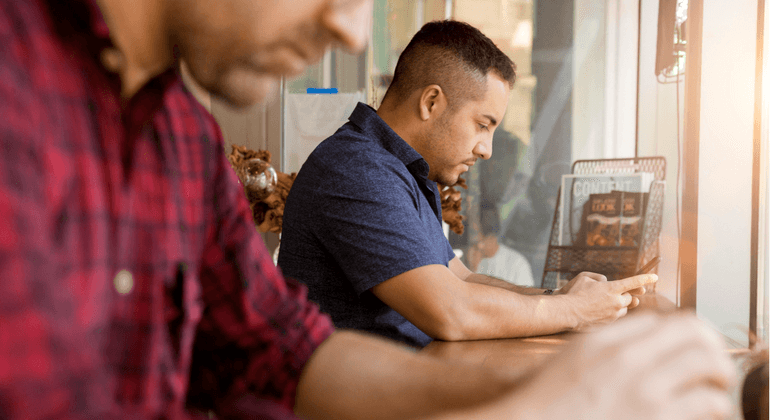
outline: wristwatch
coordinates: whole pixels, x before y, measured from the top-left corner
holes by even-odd
[[[547,289],[542,293],[545,295],[553,295],[555,291],[554,289]]]

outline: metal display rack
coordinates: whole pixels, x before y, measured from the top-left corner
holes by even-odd
[[[561,286],[559,280],[569,280],[581,272],[588,271],[606,275],[609,280],[624,278],[633,275],[648,262],[659,254],[658,238],[661,229],[664,198],[666,161],[664,156],[616,159],[588,160],[576,160],[572,167],[572,174],[581,175],[591,174],[604,175],[620,175],[647,172],[654,174],[644,212],[644,223],[639,246],[562,246],[559,242],[560,210],[561,190],[558,195],[544,269],[542,281],[542,288],[556,288]]]

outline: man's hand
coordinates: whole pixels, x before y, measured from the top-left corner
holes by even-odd
[[[576,339],[538,373],[530,384],[515,397],[514,406],[527,407],[519,418],[580,419],[727,419],[735,409],[730,396],[730,390],[737,378],[735,366],[726,354],[723,343],[715,332],[691,315],[661,316],[649,313],[636,315]]]
[[[568,298],[568,303],[576,322],[575,331],[583,331],[595,326],[609,323],[625,315],[628,309],[635,307],[639,304],[639,297],[645,293],[645,285],[655,283],[658,278],[653,274],[646,274],[609,282],[604,275],[587,272],[583,272],[571,280],[567,285],[560,289],[559,294]]]

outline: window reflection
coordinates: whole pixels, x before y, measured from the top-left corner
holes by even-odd
[[[454,19],[465,21],[479,28],[513,59],[517,66],[517,81],[512,91],[506,116],[494,135],[492,159],[474,166],[466,176],[469,186],[464,204],[467,221],[466,234],[461,237],[449,234],[453,247],[463,250],[465,264],[477,271],[491,272],[501,261],[509,260],[508,270],[496,271],[491,275],[519,284],[540,286],[545,256],[561,175],[569,172],[571,163],[572,113],[571,97],[572,84],[573,3],[569,1],[553,2],[538,2],[519,0],[503,0],[477,2],[465,0],[456,2]]]

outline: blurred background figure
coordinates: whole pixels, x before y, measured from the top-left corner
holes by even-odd
[[[535,286],[529,262],[522,254],[502,243],[498,239],[500,222],[498,209],[494,207],[481,209],[481,228],[473,247],[469,251],[468,256],[472,271],[494,277],[510,283],[528,287]]]

